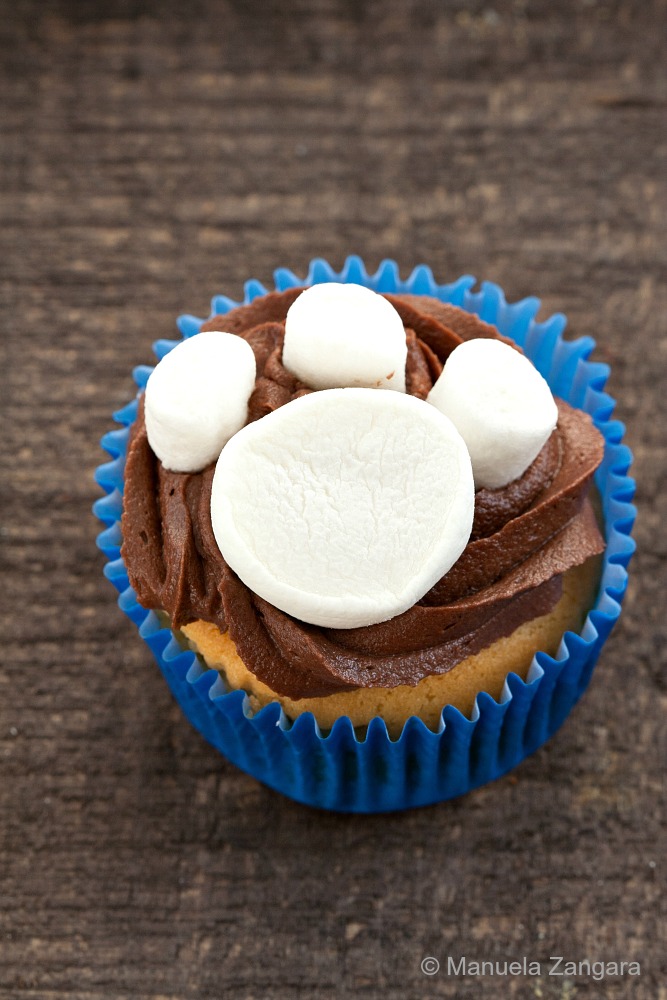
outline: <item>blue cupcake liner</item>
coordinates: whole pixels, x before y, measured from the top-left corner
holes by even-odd
[[[360,257],[350,256],[339,274],[323,259],[314,259],[304,280],[283,267],[274,272],[276,290],[330,281],[359,283],[380,292],[426,294],[474,313],[520,345],[548,382],[554,394],[589,413],[605,439],[604,459],[594,478],[602,499],[606,542],[599,594],[579,634],[565,632],[555,658],[541,651],[535,654],[525,681],[515,673],[508,674],[499,702],[484,692],[478,696],[470,719],[451,706],[444,706],[436,733],[415,717],[408,719],[398,740],[390,739],[384,722],[376,717],[363,731],[355,731],[349,718],[339,718],[330,731],[322,732],[310,712],[291,722],[276,701],[255,713],[244,691],[230,691],[217,671],[206,668],[194,653],[185,651],[155,613],[139,606],[120,555],[124,464],[130,429],[137,412],[137,398],[113,416],[119,427],[104,435],[101,444],[112,459],[98,467],[95,478],[107,494],[94,504],[94,513],[106,526],[97,541],[106,558],[105,574],[120,593],[118,602],[150,648],[176,700],[192,725],[230,761],[268,786],[301,803],[342,812],[373,813],[417,807],[453,798],[504,775],[540,746],[558,729],[586,688],[604,642],[618,619],[628,580],[627,567],[635,546],[630,534],[635,519],[634,482],[627,474],[632,460],[630,449],[622,442],[625,426],[612,418],[615,402],[604,390],[609,366],[588,360],[596,344],[590,336],[564,341],[565,317],[557,313],[543,322],[534,321],[541,302],[534,296],[509,305],[500,287],[487,281],[475,292],[475,278],[467,275],[450,284],[437,285],[429,268],[421,264],[403,281],[395,261],[383,260],[375,274],[368,274]],[[183,339],[197,334],[205,320],[184,314],[177,322]],[[212,299],[211,315],[223,314],[240,304],[220,294]],[[253,279],[245,284],[245,304],[270,291]],[[138,389],[142,391],[153,368],[141,365],[133,372]],[[159,339],[153,347],[158,360],[180,341]]]

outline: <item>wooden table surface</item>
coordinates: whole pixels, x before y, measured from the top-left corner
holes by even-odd
[[[665,998],[663,871],[665,501],[665,199],[664,2],[613,2],[356,0],[31,2],[1,3],[0,280],[2,299],[2,609],[5,637],[0,685],[0,999],[174,1000],[378,997]],[[508,777],[456,801],[417,811],[369,818],[317,813],[280,797],[226,763],[181,717],[136,630],[117,608],[95,542],[93,469],[104,457],[97,442],[132,391],[131,368],[152,361],[151,342],[174,334],[174,317],[183,312],[205,315],[213,293],[240,295],[248,277],[268,281],[279,264],[305,275],[309,259],[321,254],[338,267],[354,251],[372,267],[393,256],[405,273],[427,261],[441,282],[469,273],[501,283],[511,300],[537,293],[544,313],[567,312],[570,333],[597,338],[596,358],[612,365],[611,387],[636,458],[639,545],[624,611],[584,698],[555,738]],[[475,961],[539,960],[543,975],[496,978],[446,974],[447,956]],[[641,976],[548,975],[549,958],[640,963]],[[432,978],[419,971],[423,956],[436,956],[444,967]]]

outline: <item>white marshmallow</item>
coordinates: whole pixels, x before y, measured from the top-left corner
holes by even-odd
[[[315,285],[303,291],[288,310],[285,326],[285,336],[282,356],[285,367],[307,385],[316,389],[340,387],[362,387],[392,389],[405,392],[405,370],[407,351],[405,331],[399,314],[385,298],[369,289],[353,284],[324,283]]]
[[[476,488],[496,489],[518,478],[535,459],[556,426],[558,415],[557,407],[547,383],[526,357],[502,342],[481,338],[462,343],[452,352],[427,399],[453,422],[464,439],[471,457]]]
[[[450,569],[468,543],[474,511],[474,490],[470,460],[464,442],[449,420],[424,402],[408,395],[362,388],[346,388],[318,391],[290,402],[244,428],[227,443],[218,460],[212,486],[211,511],[213,531],[223,557],[250,589],[291,616],[325,627],[351,628],[382,622],[410,608]]]
[[[145,392],[145,422],[149,444],[166,469],[182,472],[199,471],[217,458],[227,440],[243,426],[247,418],[248,401],[254,387],[256,366],[252,348],[243,338],[226,332],[211,331],[198,334],[180,343],[163,357],[148,379]]]

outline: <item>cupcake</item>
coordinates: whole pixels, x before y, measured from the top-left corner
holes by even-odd
[[[473,278],[440,287],[422,267],[403,283],[391,261],[369,277],[358,258],[350,258],[341,274],[315,261],[305,281],[279,270],[274,293],[249,282],[244,305],[217,296],[209,320],[180,319],[184,343],[157,342],[158,368],[138,370],[139,398],[117,416],[124,428],[102,440],[114,458],[97,476],[109,494],[96,508],[108,527],[100,538],[122,606],[140,627],[189,719],[225,755],[268,784],[303,802],[342,810],[377,811],[433,802],[456,795],[503,773],[547,739],[577,700],[619,609],[630,552],[629,456],[601,385],[606,372],[586,361],[592,342],[564,342],[562,317],[536,324],[537,299],[510,305],[492,284],[472,294]]]

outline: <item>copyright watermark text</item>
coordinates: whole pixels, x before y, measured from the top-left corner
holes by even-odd
[[[640,963],[635,961],[611,961],[586,959],[575,961],[569,960],[562,956],[550,956],[548,960],[536,960],[525,957],[515,960],[483,961],[462,956],[456,957],[448,956],[442,961],[433,956],[427,956],[422,959],[420,966],[421,972],[426,976],[435,976],[441,973],[448,976],[469,977],[495,976],[499,977],[520,976],[536,977],[547,976],[591,979],[598,982],[608,978],[618,978],[626,976],[637,977],[641,975]]]

